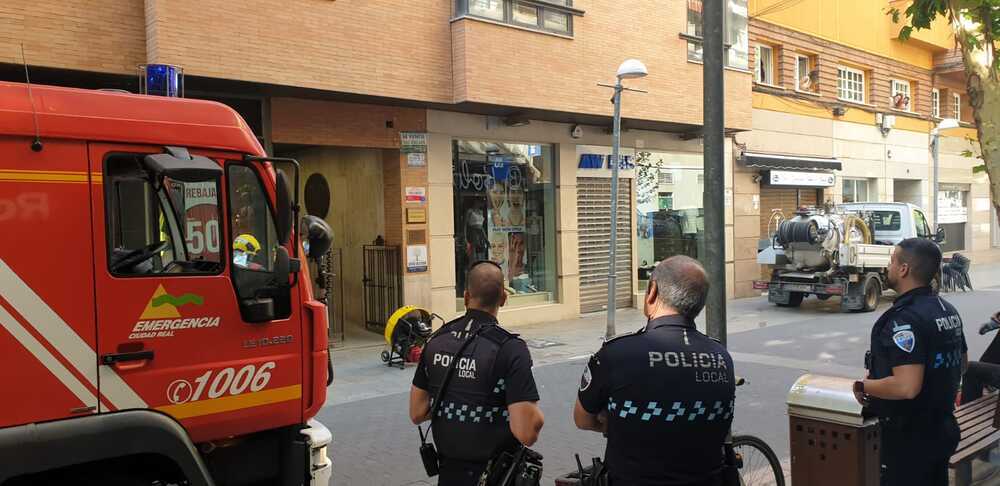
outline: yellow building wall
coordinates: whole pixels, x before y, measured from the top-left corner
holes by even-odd
[[[933,68],[933,55],[935,51],[944,51],[954,46],[950,29],[945,21],[941,20],[934,23],[932,30],[915,32],[910,41],[902,42],[897,39],[898,33],[903,24],[894,24],[888,13],[890,6],[905,10],[907,1],[881,2],[870,0],[806,0],[789,4],[786,0],[749,0],[749,8],[751,16],[777,25],[871,53],[888,57],[916,66],[928,69]]]
[[[873,125],[875,121],[875,112],[849,107],[844,116],[835,117],[829,108],[818,103],[759,92],[752,92],[752,108],[766,110],[840,121]],[[933,124],[929,121],[897,115],[894,129],[928,133],[933,128]],[[977,129],[964,127],[947,130],[942,136],[973,140],[978,140]]]

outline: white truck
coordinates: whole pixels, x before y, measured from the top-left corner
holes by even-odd
[[[823,300],[840,295],[842,310],[867,312],[875,309],[886,284],[886,272],[894,246],[903,239],[914,237],[927,238],[939,243],[945,239],[943,228],[932,234],[923,211],[917,206],[906,203],[851,203],[820,208],[800,208],[793,218],[786,219],[779,211],[772,215],[768,240],[762,242],[758,256],[758,263],[772,266],[771,280],[754,281],[754,289],[767,290],[769,302],[785,307],[798,307],[806,296],[812,294]]]

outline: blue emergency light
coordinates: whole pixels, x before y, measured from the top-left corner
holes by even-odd
[[[164,64],[144,64],[138,66],[139,70],[140,93],[145,94],[170,97],[184,97],[184,75],[183,68],[179,66]]]

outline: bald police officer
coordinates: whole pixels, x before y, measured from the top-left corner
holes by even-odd
[[[954,307],[931,290],[931,281],[940,269],[942,255],[936,244],[927,239],[912,238],[901,241],[894,249],[887,272],[887,283],[899,295],[891,308],[880,317],[872,329],[867,379],[855,383],[855,395],[881,422],[882,485],[946,486],[948,482],[948,460],[959,442],[959,429],[953,413],[955,400],[963,370],[967,363],[967,350],[961,318]]]
[[[676,256],[660,262],[653,271],[645,296],[644,311],[649,320],[644,329],[609,340],[591,359],[583,375],[574,412],[575,424],[581,429],[605,432],[607,436],[606,460],[611,486],[676,485],[721,485],[724,462],[723,444],[733,419],[735,384],[732,358],[721,344],[697,331],[694,320],[704,306],[709,286],[705,272],[697,261],[685,256]]]
[[[440,459],[439,486],[477,485],[488,461],[499,453],[516,447],[518,442],[529,447],[536,442],[544,421],[543,414],[537,404],[539,397],[531,370],[532,362],[525,342],[500,327],[497,321],[497,312],[506,302],[502,270],[495,262],[482,261],[471,265],[467,278],[464,298],[467,311],[465,315],[446,324],[436,332],[424,349],[412,383],[410,398],[410,415],[414,425],[430,420],[431,400],[436,395],[453,360],[457,359],[451,379],[447,384],[431,428]],[[472,341],[459,356],[455,356],[470,337]]]

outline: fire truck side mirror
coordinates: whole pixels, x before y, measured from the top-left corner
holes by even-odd
[[[287,244],[291,234],[293,221],[292,208],[290,193],[287,177],[282,170],[276,170],[276,228],[278,240],[282,245]]]
[[[276,286],[280,289],[288,286],[288,284],[291,272],[291,263],[288,251],[285,247],[278,247],[276,250],[274,266],[274,279]]]

